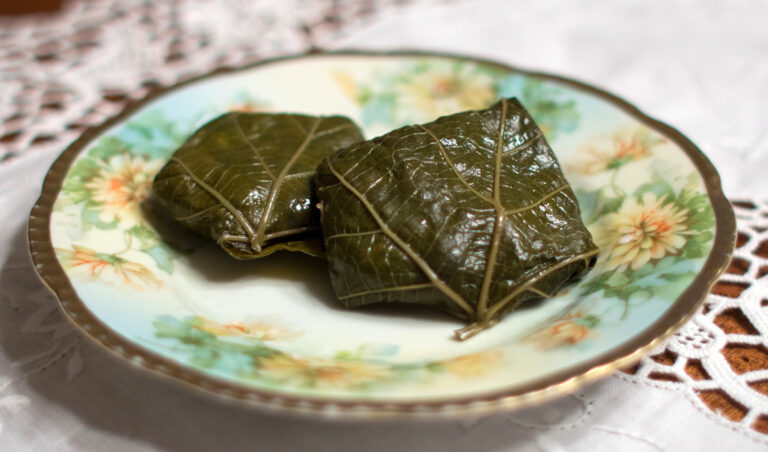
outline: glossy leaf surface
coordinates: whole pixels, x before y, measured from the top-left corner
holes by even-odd
[[[456,333],[460,340],[494,324],[504,314],[528,299],[552,296],[569,281],[589,270],[598,251],[582,222],[577,201],[541,131],[516,99],[503,99],[489,109],[448,115],[428,124],[404,127],[382,136],[345,149],[324,160],[315,179],[323,208],[322,225],[332,282],[339,299],[348,307],[384,302],[426,303],[468,320],[472,324]]]
[[[341,116],[321,117],[294,114],[228,113],[213,120],[202,127],[176,152],[154,180],[153,189],[173,217],[189,228],[213,239],[234,257],[244,259],[264,256],[280,249],[302,251],[312,255],[322,255],[318,215],[315,206],[311,185],[315,169],[322,159],[339,149],[362,140],[362,133],[352,121]]]

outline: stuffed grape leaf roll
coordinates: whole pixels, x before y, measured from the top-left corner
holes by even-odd
[[[503,99],[486,110],[462,112],[426,124],[406,126],[379,137],[347,147],[322,161],[315,179],[322,210],[321,222],[332,283],[338,298],[347,308],[383,302],[421,303],[438,308],[465,319],[469,325],[455,333],[462,340],[494,324],[505,314],[529,299],[553,296],[568,282],[586,272],[593,264],[598,250],[581,219],[577,200],[543,134],[517,99]]]
[[[311,184],[317,165],[334,151],[362,140],[362,134],[356,125],[347,118],[338,116],[320,117],[295,114],[242,113],[236,112],[222,115],[203,126],[184,144],[179,148],[154,179],[153,189],[172,217],[191,229],[214,240],[232,256],[242,259],[261,257],[280,249],[300,251],[313,255],[322,255],[319,219]]]

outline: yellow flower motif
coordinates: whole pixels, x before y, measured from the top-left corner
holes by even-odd
[[[410,77],[397,83],[393,88],[399,103],[399,111],[406,112],[418,111],[423,113],[424,117],[432,119],[441,116],[467,110],[486,108],[496,100],[493,78],[489,75],[478,71],[473,65],[434,64],[422,72],[417,72]]]
[[[108,283],[117,283],[127,285],[135,289],[142,289],[152,287],[160,287],[164,284],[155,276],[153,272],[143,265],[138,263],[129,261],[115,254],[100,253],[83,246],[73,245],[71,249],[56,248],[56,253],[64,268],[78,271],[87,276]]]
[[[670,202],[666,202],[666,195],[659,200],[654,193],[645,193],[640,202],[632,198],[625,200],[618,212],[607,215],[599,222],[598,245],[603,251],[599,260],[610,270],[616,269],[622,271],[628,268],[636,270],[652,260],[679,253],[687,241],[687,236],[694,233],[688,230],[686,222],[689,216],[689,210]]]
[[[450,372],[462,377],[479,377],[487,375],[498,367],[503,354],[500,350],[485,350],[487,351],[464,355],[442,361],[443,366]]]
[[[353,76],[346,72],[342,71],[335,71],[332,75],[336,83],[345,95],[352,99],[356,99],[358,96],[358,90],[357,83]]]
[[[646,158],[650,155],[653,147],[663,142],[663,140],[653,136],[645,129],[628,129],[619,131],[609,138],[598,140],[584,149],[584,158],[573,166],[576,171],[586,175],[591,175],[618,168],[628,163]]]
[[[111,157],[97,174],[85,183],[85,188],[90,194],[92,200],[98,203],[97,209],[101,210],[107,221],[111,221],[115,218],[139,217],[139,205],[146,197],[150,191],[153,177],[163,164],[162,160],[158,159],[147,162],[144,158],[127,154],[119,154]]]
[[[305,358],[279,353],[263,359],[259,361],[258,373],[283,381],[290,381],[303,386],[326,388],[341,388],[353,386],[360,386],[385,380],[391,376],[391,370],[385,365],[367,362],[325,359],[321,358]]]
[[[216,322],[210,319],[198,317],[200,324],[194,327],[200,330],[205,331],[220,337],[225,337],[227,336],[248,338],[263,341],[268,341],[289,340],[299,336],[302,332],[294,329],[287,324],[281,323],[279,319],[266,317],[262,318],[247,319],[243,322],[233,322],[224,324]]]

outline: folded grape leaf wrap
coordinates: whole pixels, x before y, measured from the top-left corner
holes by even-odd
[[[311,184],[317,165],[334,151],[362,140],[362,134],[356,125],[347,118],[338,116],[322,117],[292,114],[243,113],[235,112],[222,115],[203,126],[184,144],[179,148],[154,179],[153,191],[166,207],[171,216],[189,228],[213,239],[232,256],[242,259],[261,257],[281,249],[304,252],[311,255],[322,255],[319,220]]]
[[[418,303],[434,306],[467,320],[469,325],[455,333],[462,340],[496,323],[500,317],[528,299],[553,296],[562,286],[591,268],[598,250],[581,219],[577,201],[541,131],[517,99],[504,99],[486,110],[465,112],[443,117],[431,123],[400,128],[382,136],[346,148],[322,161],[315,179],[322,210],[322,227],[332,283],[338,297],[347,308],[382,302]]]

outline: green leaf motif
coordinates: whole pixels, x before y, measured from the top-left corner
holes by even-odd
[[[160,242],[159,238],[156,233],[145,226],[141,225],[136,225],[125,231],[140,242],[140,249],[147,249],[158,245]]]
[[[642,185],[635,190],[634,195],[637,200],[641,200],[645,193],[654,193],[658,199],[664,198],[668,203],[676,200],[676,194],[675,190],[670,183],[656,172],[654,172],[651,181]]]
[[[142,250],[154,260],[157,267],[169,274],[173,273],[174,267],[173,261],[176,257],[178,255],[164,246],[155,246]]]
[[[617,287],[624,286],[630,282],[630,278],[627,273],[621,272],[613,272],[604,283],[610,286]]]
[[[158,268],[172,275],[174,268],[174,260],[178,257],[179,253],[173,249],[165,242],[161,239],[155,231],[143,225],[137,225],[125,231],[133,241],[138,241],[138,249],[152,258]]]
[[[540,79],[529,76],[515,74],[502,77],[497,81],[496,91],[498,96],[507,97],[518,97],[523,104],[548,137],[556,138],[558,134],[570,132],[577,128],[580,117],[576,102],[572,99],[564,98],[564,91],[555,85]]]
[[[130,153],[130,149],[123,140],[115,136],[110,135],[102,138],[97,142],[97,144],[88,151],[88,156],[101,161],[106,161],[113,156],[126,153]]]
[[[686,272],[684,273],[679,273],[675,274],[675,273],[662,274],[661,277],[667,281],[674,282],[683,280],[688,282],[697,276],[697,272]]]
[[[62,188],[62,192],[67,196],[68,200],[74,203],[82,203],[90,201],[93,196],[86,186],[87,181],[99,174],[102,167],[99,161],[89,156],[86,156],[77,160],[69,171]]]
[[[153,189],[173,217],[189,228],[213,239],[234,257],[244,259],[264,256],[280,249],[300,251],[313,255],[322,255],[322,245],[319,239],[319,220],[311,185],[312,177],[318,164],[334,151],[362,140],[362,132],[348,119],[340,116],[318,117],[294,114],[230,113],[218,117],[201,128],[175,153],[154,180]]]
[[[588,314],[579,319],[579,323],[587,327],[587,328],[594,329],[600,322],[600,317],[597,316],[592,314]]]
[[[487,110],[458,113],[424,125],[407,126],[377,138],[343,150],[324,160],[315,179],[323,206],[323,230],[333,285],[340,300],[349,307],[381,302],[403,302],[428,304],[473,322],[471,326],[457,334],[460,340],[494,324],[502,315],[528,299],[553,295],[568,281],[589,269],[598,251],[581,220],[576,198],[541,132],[517,99],[504,99]]]
[[[86,229],[90,226],[94,226],[99,229],[108,230],[116,229],[119,222],[118,218],[111,221],[103,221],[100,216],[100,211],[94,209],[92,203],[86,203],[83,208],[81,215],[82,223]]]
[[[131,150],[134,155],[140,155],[152,159],[161,158],[165,159],[187,139],[192,131],[186,123],[171,120],[166,117],[162,110],[151,110],[130,121],[118,133],[119,139]]]
[[[575,193],[578,200],[581,211],[585,224],[591,225],[606,215],[617,212],[621,208],[622,204],[626,198],[623,196],[613,196],[606,194],[607,191],[604,187],[593,191],[586,191],[578,188]]]
[[[190,341],[185,339],[189,337],[193,327],[200,323],[196,318],[190,317],[183,321],[169,315],[162,315],[153,322],[155,329],[155,336],[162,338],[172,338],[185,340],[185,342],[190,342],[194,343],[201,342],[198,340]],[[201,332],[205,334],[206,337],[212,338],[216,337],[213,334]]]

